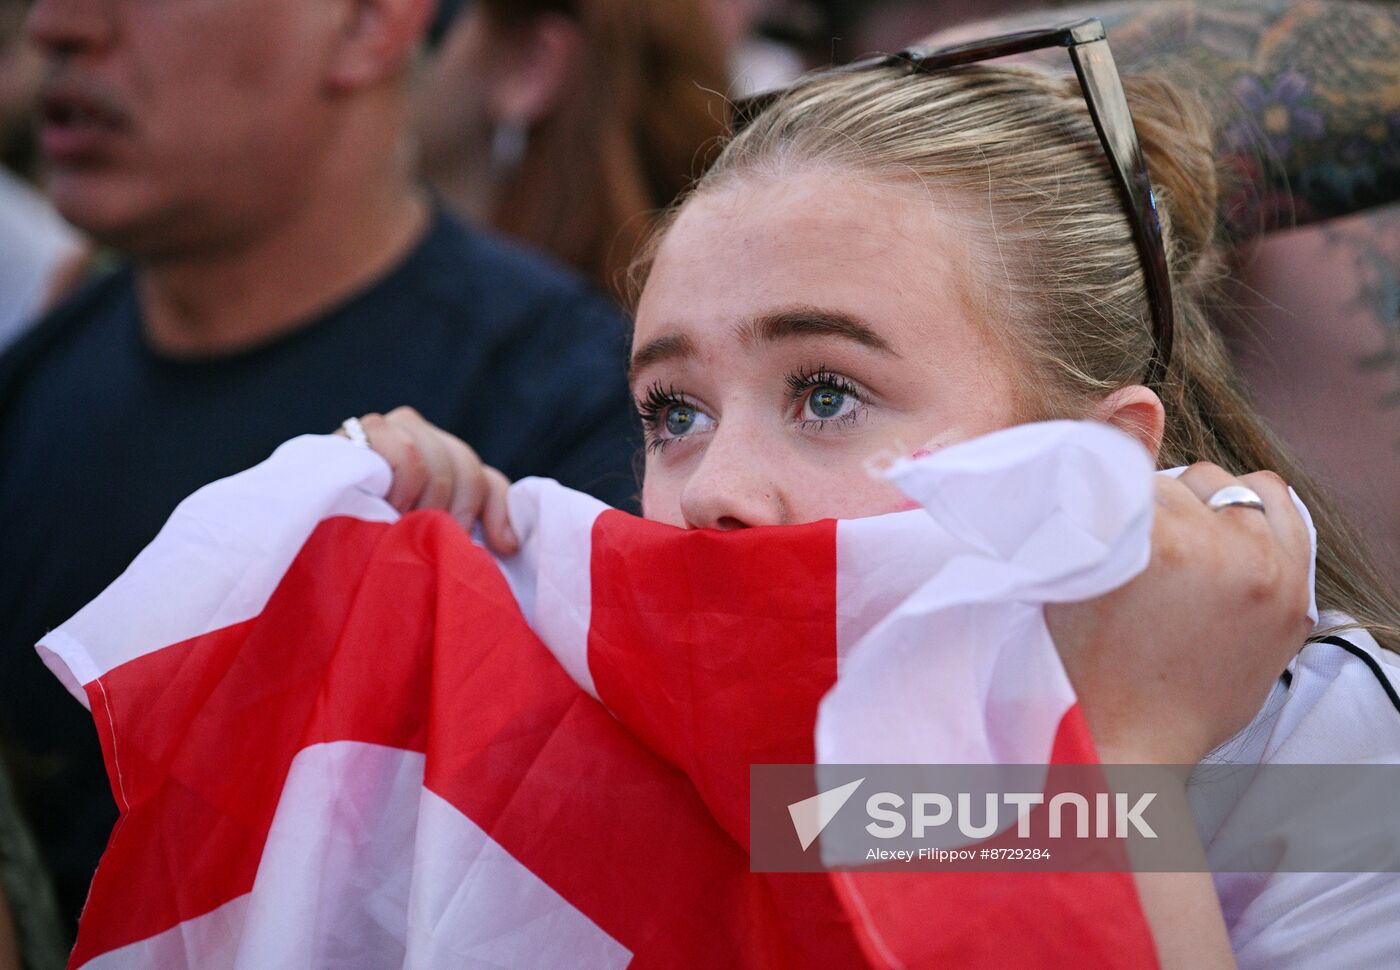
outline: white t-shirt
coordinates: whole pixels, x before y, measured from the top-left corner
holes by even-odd
[[[1259,714],[1246,729],[1203,761],[1270,765],[1400,765],[1400,656],[1382,648],[1368,632],[1354,627],[1307,645],[1296,657]],[[1400,967],[1400,872],[1218,872],[1214,878],[1239,967],[1312,969]],[[1250,796],[1248,789],[1226,806],[1214,804],[1197,815],[1213,869],[1224,845],[1252,839],[1269,840],[1268,848],[1275,850],[1288,839],[1275,831],[1261,832],[1258,806],[1243,807]],[[1366,830],[1377,859],[1400,857],[1400,803],[1371,803],[1379,834]],[[1346,623],[1347,617],[1323,613],[1318,628]],[[1313,838],[1322,827],[1308,822],[1302,837]],[[1280,805],[1279,814],[1292,811],[1294,806]]]

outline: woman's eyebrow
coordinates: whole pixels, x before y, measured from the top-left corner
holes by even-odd
[[[809,307],[796,307],[763,315],[737,328],[736,334],[742,342],[762,341],[804,336],[835,336],[847,339],[892,356],[899,356],[892,346],[868,324],[854,316],[843,312]]]
[[[765,314],[738,326],[734,334],[743,343],[766,341],[805,336],[838,336],[895,357],[899,356],[892,346],[868,324],[847,313],[808,307],[796,307]],[[694,342],[687,334],[671,333],[651,340],[633,354],[629,364],[629,382],[634,380],[641,371],[657,363],[692,356],[698,351]]]
[[[697,352],[694,341],[687,335],[674,333],[661,336],[650,341],[634,353],[629,364],[629,382],[634,379],[639,372],[652,365],[663,361],[692,356]]]

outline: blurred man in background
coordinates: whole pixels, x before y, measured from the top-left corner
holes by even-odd
[[[75,917],[116,813],[89,718],[40,665],[32,644],[112,581],[156,531],[180,499],[213,479],[244,469],[297,433],[331,431],[346,417],[408,404],[477,448],[483,459],[511,475],[545,474],[621,505],[635,490],[622,328],[612,304],[571,275],[433,211],[416,181],[410,131],[410,65],[433,10],[431,0],[229,0],[218,3],[131,3],[120,0],[36,0],[27,29],[46,57],[41,142],[51,170],[48,188],[62,215],[130,259],[130,267],[80,292],[0,357],[0,504],[7,516],[0,568],[0,739],[8,744],[17,788],[54,875],[66,915]]]

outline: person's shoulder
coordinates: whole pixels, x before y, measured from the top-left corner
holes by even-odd
[[[439,211],[423,247],[422,282],[438,301],[482,319],[492,330],[515,331],[521,328],[563,330],[621,329],[624,320],[621,309],[580,274],[554,261],[551,257],[488,230],[468,226],[447,214]]]
[[[1319,625],[1335,628],[1330,632],[1311,638],[1294,663],[1295,676],[1305,675],[1320,687],[1325,685],[1351,693],[1388,719],[1393,718],[1400,726],[1400,656],[1382,647],[1371,633],[1342,614],[1324,612]]]
[[[1278,713],[1265,757],[1269,762],[1357,763],[1400,763],[1400,657],[1381,646],[1369,632],[1340,613],[1323,613],[1318,626],[1330,632],[1312,637],[1291,663],[1284,678],[1288,698]]]
[[[129,269],[121,267],[106,270],[82,284],[70,295],[31,326],[0,354],[0,386],[6,385],[13,375],[33,369],[37,361],[46,353],[83,333],[90,326],[97,325],[130,306],[134,291],[133,277]]]
[[[40,326],[47,325],[50,321],[87,320],[104,315],[125,304],[134,292],[134,274],[131,268],[124,264],[109,264],[82,282],[64,299],[49,311],[41,321]]]
[[[1243,758],[1243,750],[1221,750],[1220,762],[1260,762],[1268,768],[1231,777],[1207,764],[1192,799],[1240,968],[1335,968],[1389,965],[1394,949],[1394,923],[1400,912],[1400,876],[1393,870],[1400,848],[1393,824],[1374,807],[1393,802],[1400,748],[1400,657],[1382,647],[1370,633],[1344,614],[1324,612],[1319,619],[1319,630],[1291,662],[1262,713],[1240,737],[1246,747],[1257,732],[1262,746]],[[1275,871],[1257,868],[1259,860],[1272,860]]]

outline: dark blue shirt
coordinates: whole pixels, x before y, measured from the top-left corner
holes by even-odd
[[[408,405],[467,442],[511,479],[542,474],[629,508],[637,490],[630,463],[638,444],[626,389],[624,325],[618,309],[580,280],[507,243],[472,231],[439,214],[423,239],[397,268],[358,295],[285,337],[237,354],[197,360],[169,359],[146,344],[133,274],[123,271],[80,293],[0,358],[0,732],[23,805],[53,872],[65,911],[75,916],[116,814],[90,717],[42,666],[32,644],[103,590],[153,537],[178,502],[198,487],[262,461],[280,443],[301,433],[330,432],[346,417]]]

